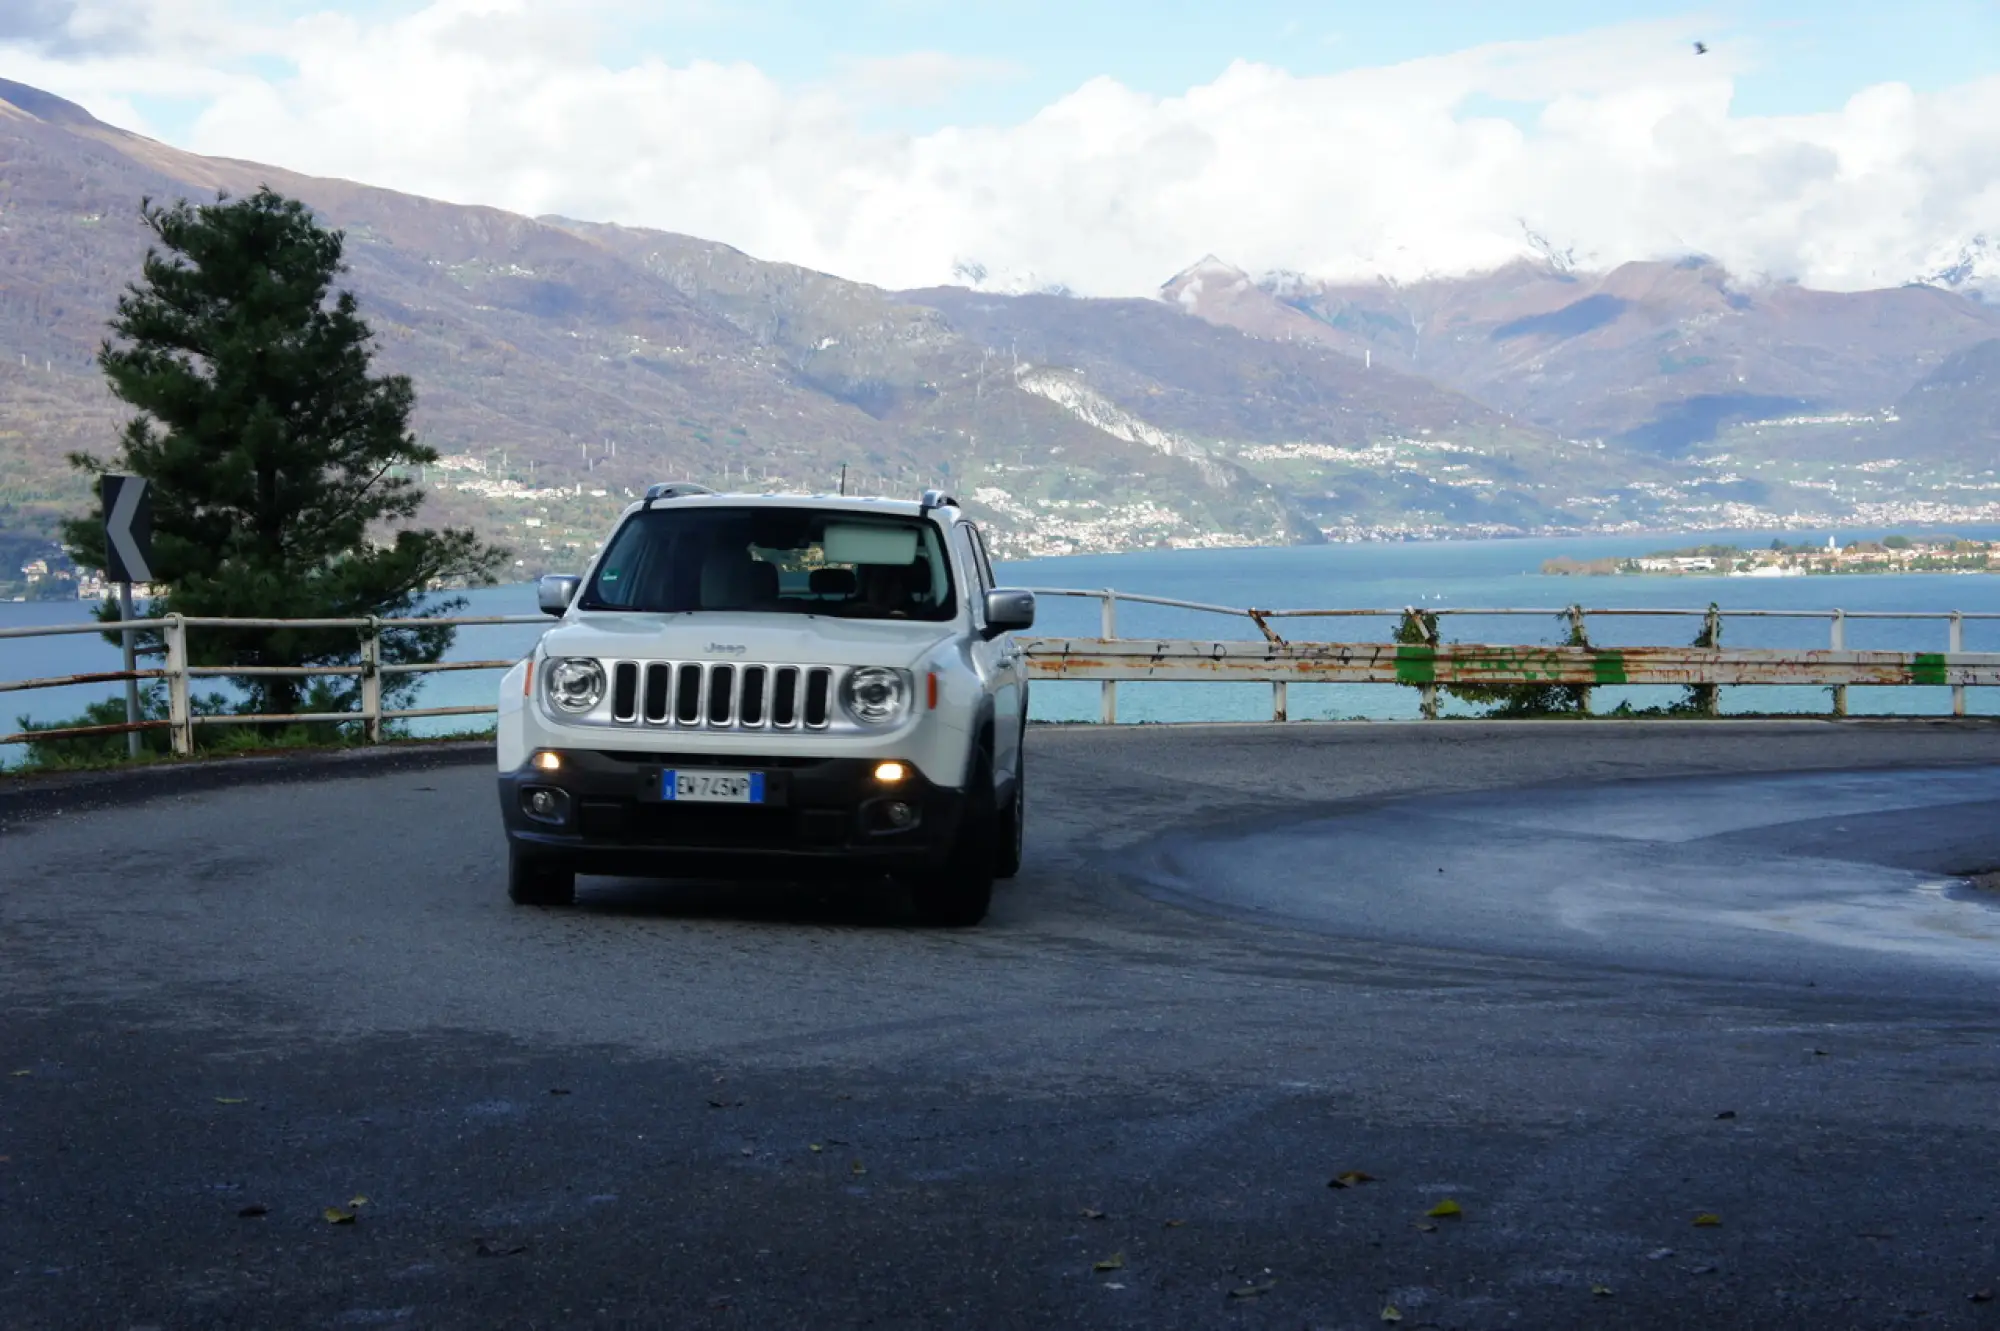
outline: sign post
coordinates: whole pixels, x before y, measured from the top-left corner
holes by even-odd
[[[99,480],[104,523],[107,578],[119,585],[120,620],[129,623],[134,617],[131,585],[153,581],[150,567],[152,514],[147,481],[141,477],[105,474]],[[127,724],[136,726],[140,719],[136,670],[136,643],[133,631],[128,627],[122,631]],[[136,758],[143,748],[139,730],[126,731],[128,755]]]

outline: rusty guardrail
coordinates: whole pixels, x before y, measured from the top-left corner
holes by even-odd
[[[1439,716],[1438,688],[1452,684],[1699,685],[1799,685],[1831,688],[1833,715],[1847,716],[1849,687],[1857,685],[1915,685],[1951,687],[1953,715],[1967,715],[1967,687],[2000,685],[2000,654],[1967,654],[1963,650],[1966,621],[2000,621],[2000,613],[1945,611],[1726,610],[1718,608],[1444,607],[1289,609],[1244,608],[1104,589],[1034,588],[1037,596],[1094,599],[1100,603],[1101,630],[1098,638],[1026,638],[1021,644],[1033,678],[1101,681],[1100,720],[1116,723],[1118,682],[1228,680],[1271,684],[1273,720],[1287,720],[1290,683],[1394,683],[1419,688],[1425,718]],[[1817,619],[1830,624],[1827,650],[1655,647],[1610,648],[1506,645],[1287,642],[1273,623],[1294,620],[1391,618],[1418,616],[1565,618],[1587,642],[1587,623],[1594,618],[1689,618],[1704,620],[1716,631],[1729,619]],[[1116,612],[1119,601],[1249,619],[1263,641],[1145,640],[1118,637]],[[1847,651],[1846,625],[1849,620],[1934,621],[1946,626],[1945,652]]]
[[[1101,603],[1100,634],[1097,638],[1023,637],[1020,647],[1033,679],[1100,681],[1102,722],[1116,723],[1119,682],[1264,681],[1273,689],[1272,719],[1286,720],[1291,683],[1378,683],[1418,687],[1425,717],[1438,716],[1438,689],[1456,684],[1689,685],[1805,685],[1831,688],[1834,716],[1846,716],[1850,685],[1949,686],[1955,716],[1967,713],[1966,688],[2000,686],[2000,653],[1964,653],[1963,630],[1967,620],[2000,620],[2000,613],[1915,611],[1519,608],[1424,607],[1423,616],[1566,617],[1582,637],[1591,618],[1680,617],[1720,622],[1740,618],[1817,619],[1830,622],[1828,649],[1520,646],[1499,644],[1287,641],[1273,625],[1287,620],[1406,618],[1417,609],[1245,609],[1106,589],[1035,588],[1037,596],[1094,599]],[[387,619],[243,619],[170,616],[154,619],[0,629],[0,640],[155,629],[162,636],[162,667],[0,681],[0,693],[131,680],[166,680],[168,716],[134,723],[24,731],[0,736],[0,744],[168,729],[175,754],[191,753],[196,726],[248,723],[359,722],[369,743],[382,740],[384,724],[392,720],[493,714],[494,705],[385,709],[380,681],[392,675],[511,669],[514,659],[395,664],[381,662],[381,634],[424,627],[546,624],[546,616],[536,614]],[[358,665],[260,666],[190,666],[187,645],[189,631],[225,628],[351,629],[359,635]],[[361,679],[359,707],[355,711],[267,715],[195,715],[190,708],[190,682],[205,677],[346,676]],[[1118,637],[1116,613],[1119,601],[1246,618],[1262,637],[1248,640],[1140,639]],[[1850,651],[1845,646],[1845,623],[1854,619],[1941,621],[1948,627],[1944,652]]]

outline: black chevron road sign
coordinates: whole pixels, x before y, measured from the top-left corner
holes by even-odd
[[[99,479],[106,541],[106,578],[110,582],[149,583],[154,579],[150,565],[151,553],[152,516],[148,482],[140,477],[106,474]]]

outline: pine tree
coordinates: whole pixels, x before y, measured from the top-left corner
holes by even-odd
[[[304,205],[264,188],[249,197],[206,205],[141,203],[142,217],[159,241],[146,255],[141,278],[122,295],[97,359],[115,396],[136,410],[113,462],[75,453],[69,462],[88,473],[125,472],[149,479],[154,515],[152,571],[166,589],[150,613],[259,618],[346,618],[448,613],[463,601],[426,602],[428,590],[442,582],[487,583],[506,555],[463,529],[432,530],[411,525],[424,496],[404,472],[438,458],[408,427],[415,396],[407,376],[370,374],[372,335],[351,292],[332,290],[344,268],[342,234],[319,226]],[[190,630],[189,661],[199,665],[325,665],[358,661],[360,640],[352,630]],[[243,677],[236,679],[251,712],[282,714],[351,708],[357,687],[351,677]],[[437,660],[453,641],[449,625],[385,635],[381,654],[387,663]],[[84,564],[103,566],[101,521],[94,515],[65,522],[65,538]],[[384,681],[385,702],[413,692],[416,677],[390,674]]]

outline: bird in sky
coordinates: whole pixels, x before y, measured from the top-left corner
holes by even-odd
[[[1701,41],[1697,41],[1693,43],[1696,55],[1706,54],[1708,50],[1706,43]]]

